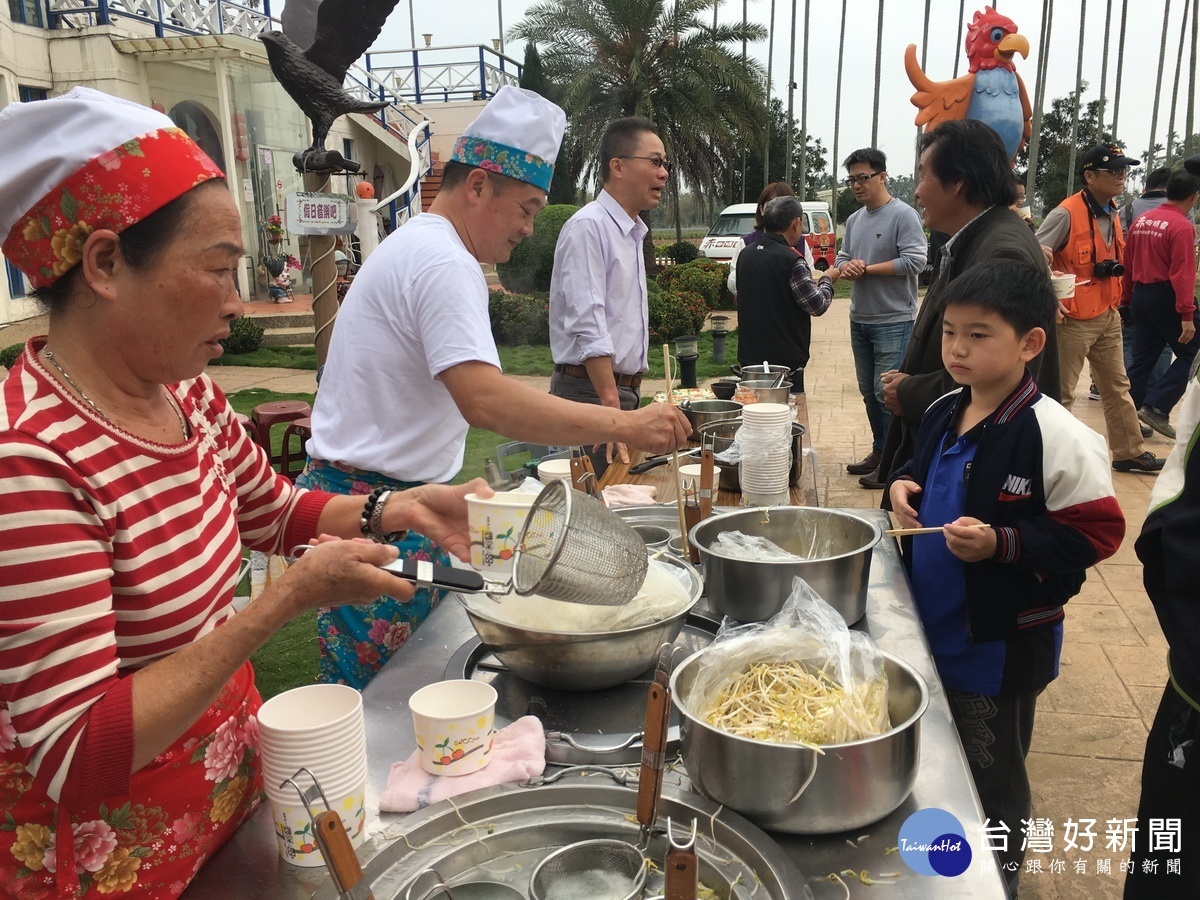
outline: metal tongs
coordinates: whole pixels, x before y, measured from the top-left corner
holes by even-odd
[[[665,870],[665,900],[696,900],[698,889],[698,864],[695,848],[697,836],[697,820],[693,818],[689,835],[685,830],[685,838],[677,838],[671,818],[667,818],[667,836],[669,847],[666,857]]]
[[[280,788],[290,784],[299,794],[301,802],[313,825],[314,840],[329,870],[340,900],[374,900],[370,882],[366,879],[345,827],[338,813],[332,810],[317,780],[311,771],[302,767],[290,778],[281,783]],[[306,774],[313,783],[308,789],[302,789],[295,780],[302,773]],[[310,804],[319,797],[326,810],[314,815]]]

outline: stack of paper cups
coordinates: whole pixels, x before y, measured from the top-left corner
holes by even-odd
[[[740,466],[740,478],[743,501],[746,505],[779,505],[788,503],[792,411],[787,404],[759,403],[745,406],[742,412],[743,422],[738,437],[744,448],[750,444],[767,447],[765,460],[761,454],[752,454],[750,458],[744,458]]]
[[[278,847],[283,860],[302,867],[322,866],[325,862],[315,843],[313,824],[295,787],[283,783],[290,778],[306,791],[316,780],[330,809],[338,813],[356,849],[365,841],[365,798],[367,767],[365,728],[361,693],[350,687],[333,683],[302,686],[276,696],[262,705],[258,715],[260,752],[266,793],[271,803]],[[325,811],[325,804],[319,796],[308,803],[314,816]],[[307,769],[312,778],[299,770]]]

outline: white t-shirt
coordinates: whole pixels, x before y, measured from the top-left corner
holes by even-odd
[[[481,361],[501,368],[490,326],[487,285],[477,260],[467,250],[450,222],[440,215],[422,213],[387,237],[365,262],[339,311],[312,418],[312,437],[306,446],[311,457],[380,473],[402,481],[448,482],[461,470],[468,424],[437,375],[462,362]]]

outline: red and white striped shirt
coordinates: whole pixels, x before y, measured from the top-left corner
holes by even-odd
[[[3,758],[23,763],[52,798],[67,805],[128,790],[133,743],[131,687],[123,676],[204,636],[234,614],[231,602],[242,545],[276,554],[315,535],[317,519],[329,495],[301,491],[273,472],[265,452],[248,438],[220,390],[205,376],[168,388],[188,419],[192,435],[180,445],[158,445],[122,431],[62,388],[35,357],[45,339],[33,339],[0,387],[0,698],[7,707],[19,746],[0,740]]]

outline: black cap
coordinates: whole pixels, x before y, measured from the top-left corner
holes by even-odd
[[[1124,154],[1123,148],[1115,144],[1095,146],[1084,154],[1081,161],[1081,171],[1098,170],[1116,170],[1140,165],[1139,161]]]
[[[1183,165],[1187,172],[1200,177],[1200,153],[1185,160]]]

